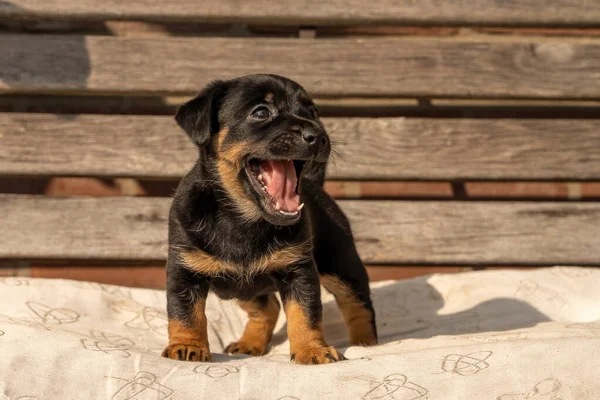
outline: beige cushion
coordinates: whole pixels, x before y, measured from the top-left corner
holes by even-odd
[[[280,317],[270,354],[260,358],[229,357],[221,354],[222,349],[242,332],[246,316],[231,302],[223,302],[210,296],[207,309],[210,341],[214,362],[209,364],[172,361],[159,356],[167,341],[164,292],[71,281],[12,278],[0,279],[0,399],[113,399],[117,400],[150,399],[245,399],[355,399],[414,400],[418,399],[583,400],[600,400],[600,270],[557,267],[532,271],[501,271],[438,275],[398,282],[380,282],[372,285],[381,345],[370,348],[347,348],[346,331],[332,298],[324,294],[325,331],[329,342],[343,349],[349,361],[325,366],[298,366],[289,362],[284,315]]]

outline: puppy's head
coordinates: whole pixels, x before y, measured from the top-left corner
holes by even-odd
[[[264,219],[275,225],[290,225],[299,221],[302,210],[299,192],[303,169],[307,163],[326,163],[330,152],[330,142],[315,106],[305,90],[298,84],[288,79],[273,75],[251,75],[228,81],[216,81],[205,88],[198,96],[179,108],[175,120],[202,151],[203,156],[200,162],[208,163],[215,172],[215,176],[242,217],[249,221]]]

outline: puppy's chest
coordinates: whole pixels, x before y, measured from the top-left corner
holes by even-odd
[[[299,244],[285,247],[259,255],[249,260],[243,262],[217,257],[202,250],[183,251],[179,253],[179,257],[184,264],[186,268],[200,274],[210,277],[230,277],[236,279],[245,278],[248,280],[258,275],[282,271],[291,266],[309,261],[312,255],[312,250],[309,242]]]

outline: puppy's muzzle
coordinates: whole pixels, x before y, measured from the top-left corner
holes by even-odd
[[[329,156],[330,150],[330,143],[328,135],[320,129],[315,129],[311,127],[303,127],[295,125],[291,127],[291,131],[297,137],[297,146],[300,153],[304,153],[302,158],[313,159],[318,162],[326,162]]]

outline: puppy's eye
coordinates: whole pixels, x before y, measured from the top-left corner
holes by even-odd
[[[314,107],[310,107],[309,110],[310,113],[313,119],[317,119],[319,116],[318,110]]]
[[[251,116],[255,119],[260,120],[265,120],[271,117],[271,113],[269,109],[265,107],[260,107],[253,111],[253,112]]]

